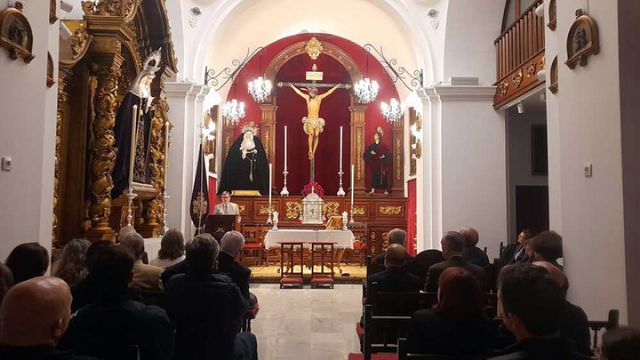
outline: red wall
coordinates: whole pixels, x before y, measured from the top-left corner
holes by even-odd
[[[375,102],[369,104],[366,114],[365,145],[371,142],[378,125],[384,130],[385,136],[384,142],[392,149],[392,126],[382,116],[380,110],[380,101],[388,101],[392,97],[398,98],[398,93],[391,79],[379,62],[359,45],[343,38],[327,34],[299,34],[281,39],[267,46],[250,60],[237,75],[229,91],[228,99],[235,98],[245,102],[246,116],[234,130],[234,138],[240,135],[242,126],[250,120],[259,126],[261,115],[259,106],[246,91],[248,82],[262,75],[274,57],[288,46],[299,41],[306,41],[314,36],[324,43],[332,43],[341,48],[352,57],[364,76],[377,80],[381,88]],[[318,64],[318,70],[324,72],[324,82],[345,82],[352,83],[360,79],[350,79],[347,72],[338,62],[326,55],[321,55],[315,62],[305,54],[293,58],[281,68],[274,85],[274,93],[277,97],[277,157],[274,169],[277,189],[282,188],[283,152],[283,125],[288,125],[289,141],[288,166],[289,170],[288,185],[290,193],[298,195],[309,179],[309,165],[307,153],[307,140],[302,128],[301,118],[306,115],[306,107],[303,99],[296,96],[291,89],[282,89],[275,87],[277,81],[305,82],[304,72],[310,70],[313,63]],[[316,171],[316,179],[325,189],[328,194],[335,194],[338,188],[339,126],[343,124],[345,142],[343,165],[346,171],[343,177],[345,190],[348,189],[349,172],[349,124],[350,120],[348,91],[341,89],[322,102],[321,115],[326,121],[325,132],[321,135],[317,152]]]

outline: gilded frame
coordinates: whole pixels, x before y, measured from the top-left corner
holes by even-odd
[[[15,60],[20,56],[26,63],[30,63],[35,57],[32,52],[33,44],[33,33],[29,21],[24,15],[21,10],[22,6],[20,3],[16,3],[16,8],[7,8],[0,12],[0,46],[8,50],[11,59]]]

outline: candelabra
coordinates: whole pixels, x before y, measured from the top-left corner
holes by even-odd
[[[128,200],[127,219],[127,226],[129,227],[133,227],[133,213],[132,211],[133,201],[137,196],[138,195],[134,193],[134,190],[132,186],[129,186],[126,196]]]
[[[272,216],[272,212],[270,207],[269,211],[268,220],[267,218],[266,224],[273,224]]]
[[[346,194],[346,193],[343,188],[343,184],[342,177],[344,174],[344,173],[341,168],[338,173],[339,177],[339,189],[337,193],[337,196],[345,196]]]
[[[395,122],[399,121],[402,116],[403,111],[402,110],[402,105],[394,98],[392,98],[389,103],[383,102],[381,104],[381,108],[383,116],[390,122]]]
[[[281,196],[289,196],[289,192],[287,186],[287,178],[288,172],[289,171],[285,170],[283,172],[284,179],[283,183],[283,187],[280,193]]]

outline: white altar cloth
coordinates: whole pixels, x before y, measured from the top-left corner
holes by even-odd
[[[307,244],[305,247],[309,246],[308,244],[313,242],[336,243],[335,248],[343,248],[353,249],[354,234],[349,230],[320,230],[298,229],[282,229],[278,230],[269,230],[266,235],[264,241],[265,248],[280,248],[280,243],[292,243],[301,242]]]

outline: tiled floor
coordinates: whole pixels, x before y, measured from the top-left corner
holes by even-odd
[[[252,321],[252,330],[258,338],[259,360],[283,359],[312,360],[320,359],[327,360],[346,360],[350,352],[359,352],[358,338],[355,332],[355,323],[360,319],[362,290],[361,285],[336,285],[334,289],[289,289],[281,290],[277,284],[253,284],[250,289],[259,298],[260,310],[257,318]]]

